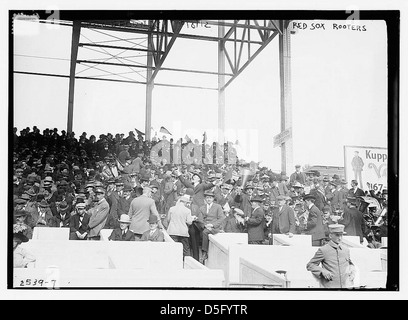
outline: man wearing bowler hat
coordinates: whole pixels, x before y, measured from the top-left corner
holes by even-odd
[[[286,204],[286,197],[281,195],[277,197],[277,207],[273,211],[272,223],[271,232],[273,234],[286,234],[290,237],[292,237],[296,230],[296,221],[294,211],[290,206]]]
[[[250,215],[245,217],[248,235],[248,244],[262,244],[265,238],[264,229],[265,225],[264,218],[264,212],[261,206],[263,199],[257,196],[255,196],[252,200],[251,198],[252,211]]]
[[[145,231],[142,235],[140,239],[142,241],[165,242],[164,241],[164,233],[158,228],[159,219],[158,215],[156,215],[152,214],[147,221],[149,225],[149,230]]]
[[[302,198],[305,202],[305,206],[308,213],[308,217],[305,232],[306,230],[306,234],[312,235],[312,246],[320,246],[323,239],[325,239],[325,234],[323,222],[323,216],[321,211],[316,207],[314,203],[316,199],[314,195],[307,195]]]
[[[203,217],[203,221],[201,223],[201,227],[203,228],[202,237],[202,259],[203,263],[208,257],[209,238],[209,234],[215,234],[220,232],[223,220],[225,219],[225,215],[221,206],[214,202],[215,194],[211,191],[208,190],[204,193],[206,204],[200,207],[200,211]]]
[[[350,252],[348,248],[342,244],[342,238],[344,233],[344,226],[340,224],[332,224],[328,226],[329,228],[329,235],[330,241],[325,245],[319,248],[312,259],[307,263],[306,267],[308,271],[312,272],[313,275],[320,279],[322,288],[346,288],[352,286],[356,270],[350,258]]]
[[[122,214],[118,220],[119,224],[119,228],[115,228],[112,232],[108,239],[112,241],[134,241],[136,240],[135,236],[133,232],[129,230],[129,227],[131,222],[130,217],[126,214]]]

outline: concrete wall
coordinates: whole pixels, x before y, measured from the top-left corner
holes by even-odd
[[[275,272],[271,272],[260,267],[256,264],[244,258],[240,258],[240,271],[239,284],[234,285],[234,287],[238,287],[243,284],[246,287],[251,286],[257,288],[257,287],[274,288],[283,288],[287,287],[287,285],[285,277]]]
[[[209,259],[206,265],[212,269],[219,269],[223,270],[227,281],[227,285],[251,281],[240,278],[240,259],[243,259],[255,265],[261,269],[266,273],[272,274],[279,270],[283,270],[287,272],[287,277],[290,282],[290,288],[319,288],[320,284],[317,278],[313,276],[310,272],[306,270],[306,265],[314,255],[319,247],[299,246],[259,245],[254,245],[231,243],[227,241],[228,234],[224,234],[223,238],[210,235]],[[380,258],[384,258],[383,249],[372,249],[357,247],[359,248],[350,248],[351,259],[358,268],[360,273],[356,278],[356,285],[369,285],[373,287],[385,287],[384,274],[379,274],[384,271]]]
[[[294,235],[291,237],[287,236],[289,235],[281,234],[273,234],[273,245],[284,245],[307,246],[311,247],[312,245],[312,239],[311,235]]]
[[[119,269],[141,269],[145,268],[164,269],[183,269],[182,244],[174,242],[160,242],[137,241],[133,242],[123,241],[76,241],[72,240],[64,241],[32,240],[20,245],[37,257],[35,268],[46,268],[53,265],[63,268],[96,269],[106,269],[110,268]]]
[[[36,227],[33,229],[33,233],[32,240],[69,240],[70,228],[66,228],[66,227],[62,228],[46,227]]]
[[[50,268],[46,269],[19,269],[15,268],[13,274],[13,281],[14,287],[63,288],[181,288],[216,288],[224,286],[224,276],[222,270],[169,270],[165,272],[159,272],[156,270],[143,269],[129,270],[107,269],[54,269]]]

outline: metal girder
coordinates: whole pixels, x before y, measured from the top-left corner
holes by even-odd
[[[71,134],[73,127],[73,117],[74,99],[75,77],[76,63],[78,52],[78,46],[80,37],[81,23],[80,21],[74,21],[73,24],[72,34],[71,53],[70,70],[69,83],[68,104],[67,127],[67,132]]]
[[[170,23],[172,27],[173,33],[172,37],[171,38],[168,43],[165,44],[164,53],[155,61],[155,65],[156,67],[149,81],[147,82],[151,83],[154,80],[162,66],[169,53],[177,38],[184,24],[183,20],[182,22],[175,21],[171,21]],[[162,33],[161,41],[162,41],[164,36],[165,38],[167,33]],[[164,25],[168,25],[166,20],[163,24],[163,28],[165,28]],[[159,23],[157,26],[158,30],[160,28]]]
[[[280,30],[276,27],[270,28],[274,23],[270,20],[264,20],[265,26],[261,26],[256,20],[252,20],[254,24],[252,26],[250,20],[246,20],[245,24],[239,24],[239,20],[235,20],[234,23],[226,34],[223,42],[225,50],[224,52],[233,75],[223,87],[222,89],[224,89],[238,76],[269,43],[273,40]],[[251,55],[251,45],[254,42],[250,40],[251,34],[250,30],[258,30],[258,34],[261,39],[261,43],[259,47],[257,47],[255,52]],[[225,46],[225,41],[228,41],[227,37],[231,37],[234,32],[234,50],[230,54]],[[241,67],[243,49],[246,39],[248,47],[248,53],[246,62]],[[241,39],[236,39],[237,24],[248,27],[241,27],[242,33]],[[237,53],[237,42],[240,46]],[[270,33],[272,29],[273,33],[271,35]],[[231,55],[233,55],[233,59],[231,59]]]
[[[155,67],[150,67],[146,65],[129,64],[123,63],[117,63],[101,61],[89,60],[77,60],[77,63],[82,64],[97,64],[115,66],[124,67],[128,67],[141,68],[148,69],[150,68],[154,70],[157,68]],[[191,73],[204,74],[217,75],[220,73],[216,72],[197,70],[184,69],[172,68],[163,67],[159,70],[167,71],[171,71],[184,72]],[[230,73],[223,73],[223,75],[232,76],[234,75]]]
[[[147,82],[141,81],[121,80],[115,79],[97,78],[93,77],[75,76],[75,79],[84,80],[92,80],[103,81],[118,82],[127,83],[142,84],[146,86]],[[187,85],[170,84],[162,83],[155,83],[155,86],[171,87],[184,88],[198,89],[209,90],[218,90],[218,88],[212,87],[195,86]],[[19,74],[31,75],[40,76],[44,76],[62,78],[67,78],[71,77],[69,75],[65,75],[45,73],[32,72],[20,71],[13,71],[14,73]]]
[[[99,44],[83,43],[79,43],[79,47],[95,47],[111,49],[125,50],[136,51],[147,52],[151,52],[150,50],[146,49],[136,48],[119,46],[103,45]],[[159,51],[159,53],[164,53],[163,51]]]

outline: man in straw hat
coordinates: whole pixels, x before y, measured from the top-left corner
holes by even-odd
[[[134,241],[136,240],[135,236],[133,232],[129,230],[129,228],[131,221],[130,217],[126,214],[122,214],[118,220],[119,224],[119,228],[117,228],[113,229],[111,234],[108,238],[109,240],[114,241]]]
[[[322,287],[327,288],[346,288],[352,286],[356,270],[350,258],[350,251],[346,246],[342,244],[342,238],[345,233],[344,230],[344,226],[340,224],[331,224],[329,227],[329,234],[330,242],[319,248],[312,259],[306,265],[307,270],[312,272],[312,274],[320,279]]]

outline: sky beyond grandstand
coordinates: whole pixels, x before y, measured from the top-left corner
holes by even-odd
[[[292,38],[291,70],[292,74],[293,162],[301,164],[337,166],[344,166],[343,145],[387,147],[387,49],[386,26],[383,21],[349,21],[360,27],[351,29],[335,29],[334,24],[344,24],[346,21],[296,21],[305,29],[299,30]],[[225,94],[227,139],[233,142],[239,141],[238,152],[239,157],[255,161],[276,171],[280,170],[280,147],[273,148],[273,137],[280,133],[280,99],[278,38],[276,37],[232,83],[226,90]],[[77,137],[84,131],[97,136],[103,133],[128,133],[136,128],[145,132],[145,85],[85,80],[76,80],[74,108],[73,130]],[[202,140],[203,132],[207,132],[208,141],[217,140],[217,111],[218,97],[216,91],[155,86],[153,93],[152,126],[157,132],[162,125],[177,139],[187,134],[190,138]],[[69,79],[14,74],[14,125],[19,130],[36,125],[40,130],[56,127],[66,131]],[[14,70],[68,75],[72,31],[70,27],[45,25],[22,22],[14,27]],[[178,39],[167,58],[164,67],[217,71],[217,49],[215,43]],[[159,83],[177,83],[217,87],[217,76],[207,76],[170,72],[160,72],[155,80]],[[100,36],[91,30],[82,30],[80,42]],[[85,59],[93,54],[80,47],[78,59]],[[325,28],[313,29],[312,22],[324,23]],[[83,65],[77,65],[77,74],[85,69]]]

